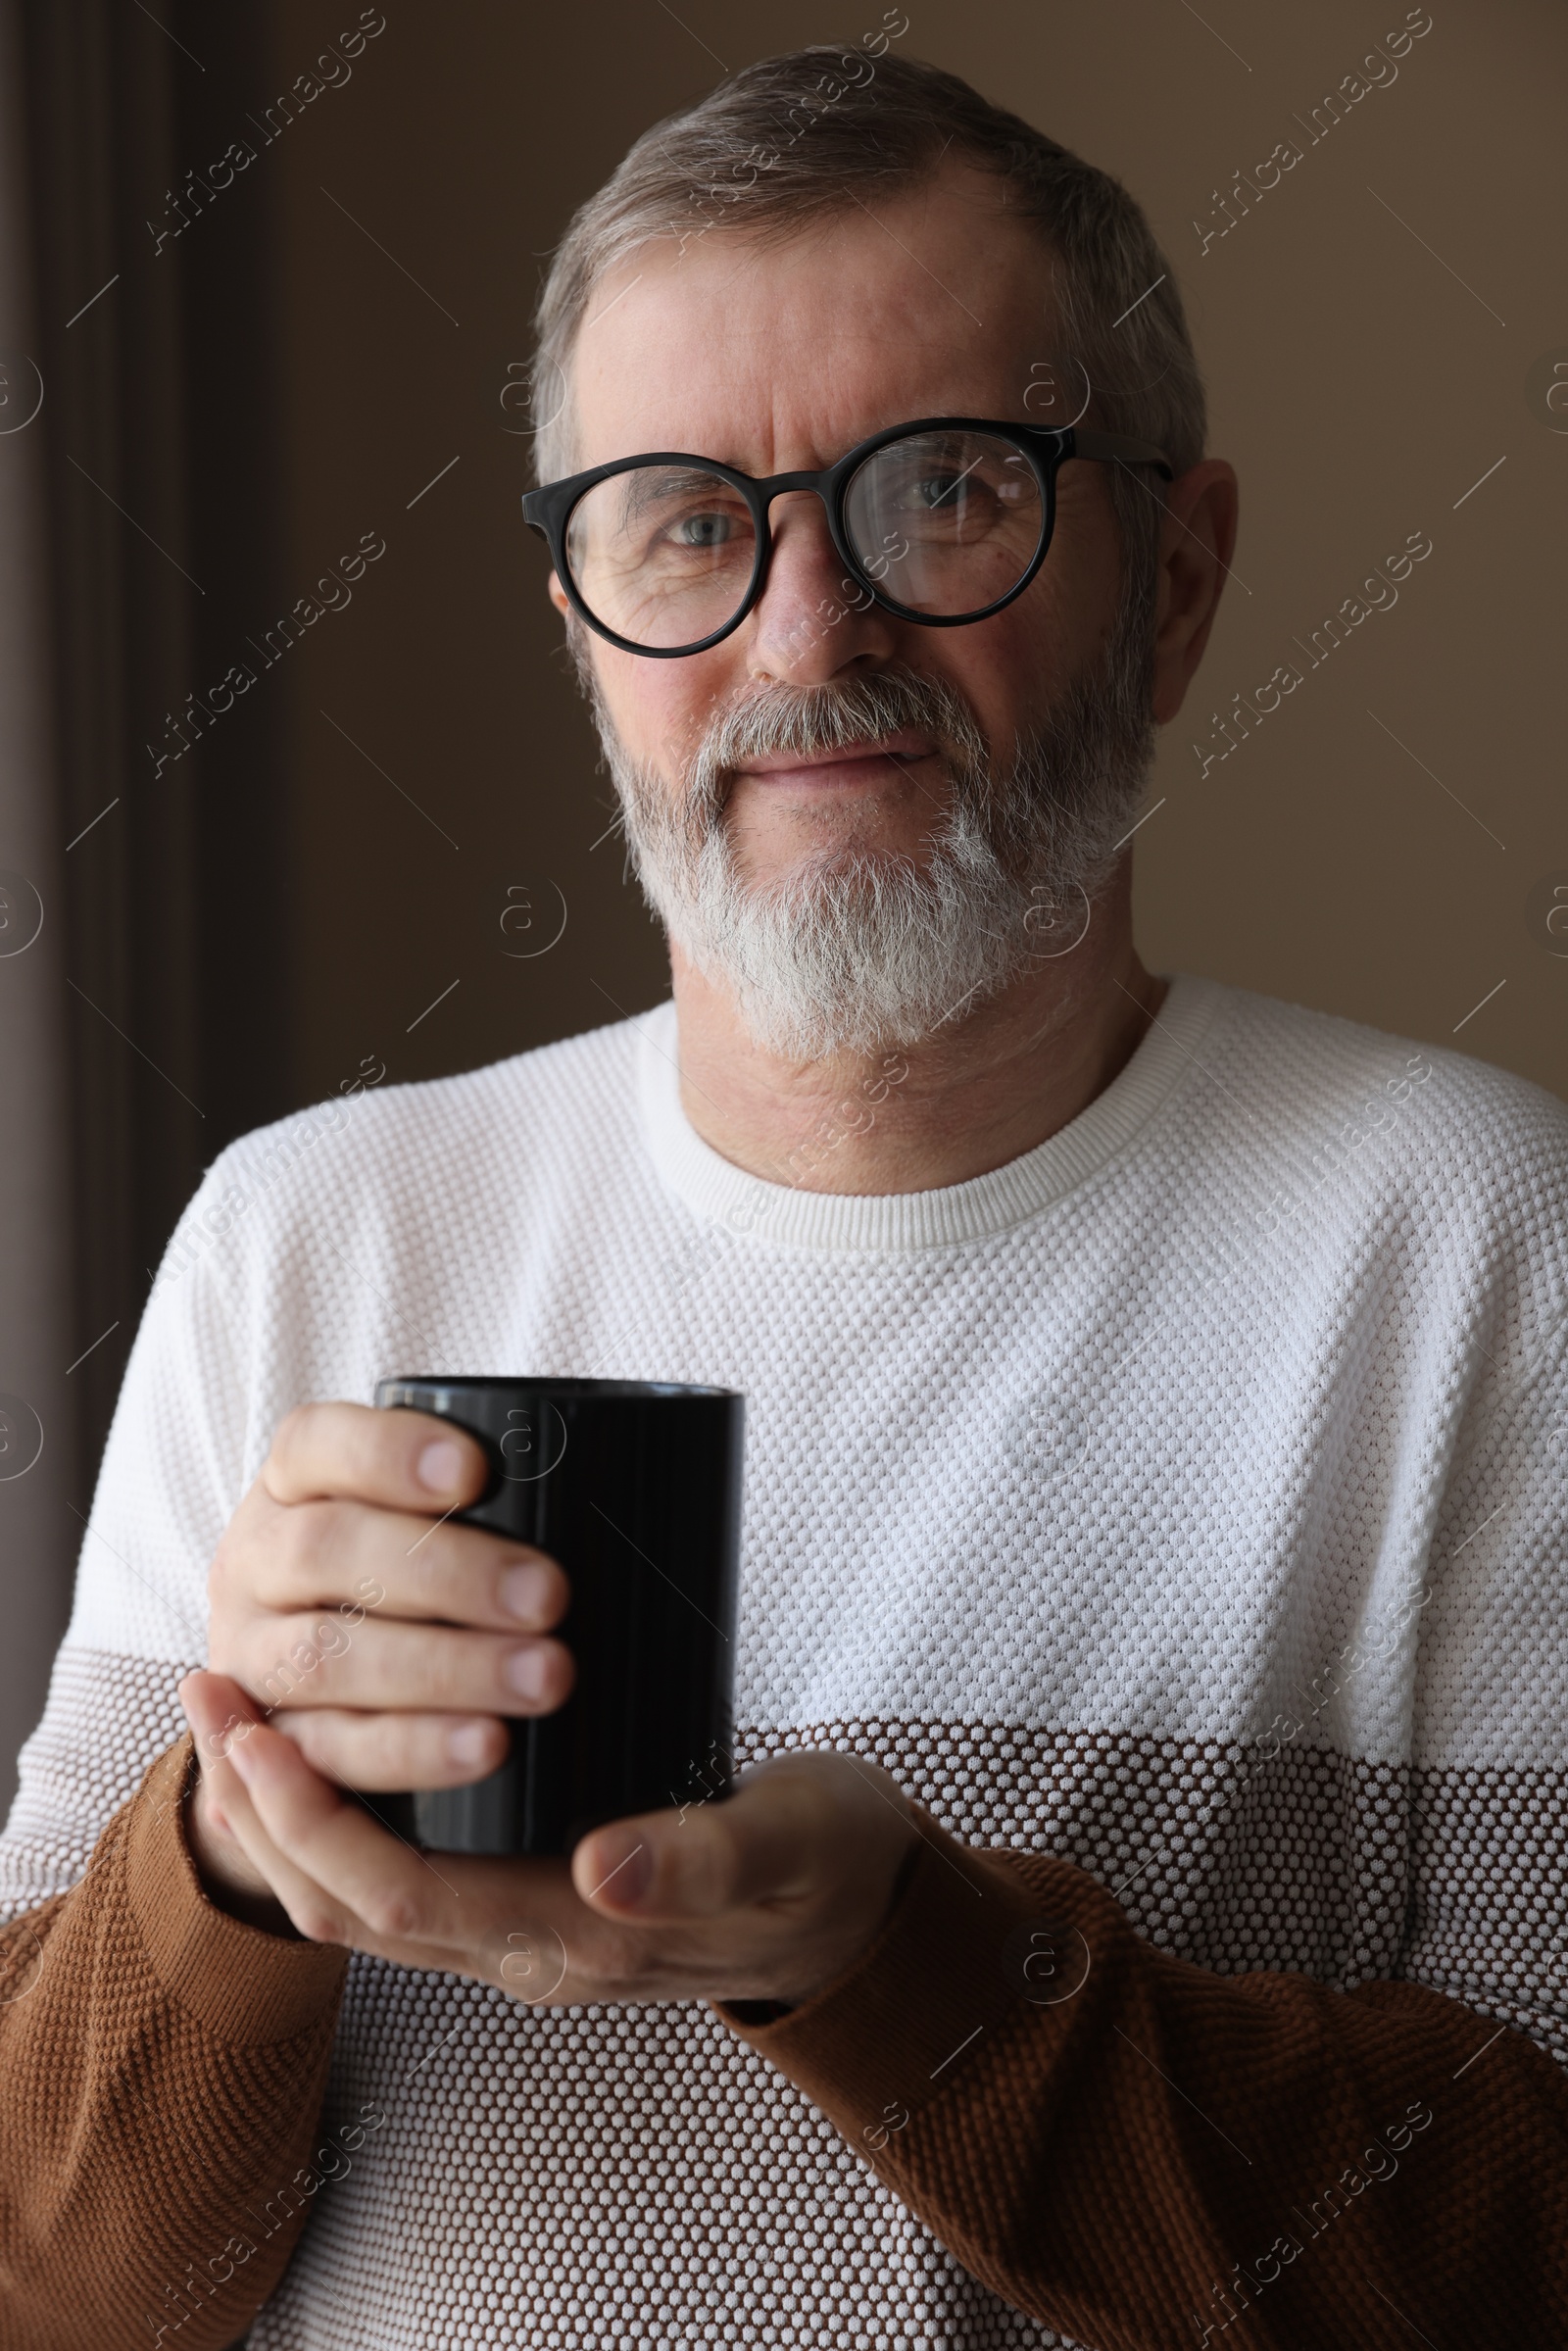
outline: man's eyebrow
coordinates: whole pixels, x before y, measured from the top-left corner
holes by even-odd
[[[704,468],[717,461],[699,461],[688,465],[646,465],[629,470],[621,477],[630,488],[651,495],[657,495],[676,482],[710,480],[726,487],[718,472],[707,473]]]
[[[624,486],[621,505],[622,521],[630,520],[667,491],[676,481],[704,478],[698,466],[679,468],[672,466],[646,465],[629,470],[619,478]],[[706,477],[718,486],[727,488],[720,475],[715,473]]]

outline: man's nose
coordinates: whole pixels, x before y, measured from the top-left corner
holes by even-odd
[[[771,508],[772,555],[763,594],[748,619],[748,662],[753,674],[794,684],[821,683],[858,661],[878,664],[894,658],[897,640],[895,620],[848,571],[832,540],[823,502],[812,492],[782,493]]]

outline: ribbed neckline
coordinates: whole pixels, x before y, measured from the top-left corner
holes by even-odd
[[[911,1193],[863,1196],[826,1193],[761,1181],[724,1158],[696,1134],[679,1098],[677,1008],[671,999],[637,1018],[639,1107],[648,1148],[662,1181],[704,1220],[775,1242],[821,1250],[910,1250],[972,1241],[1007,1232],[1074,1190],[1129,1145],[1194,1065],[1198,1049],[1227,993],[1219,982],[1176,974],[1158,1015],[1117,1078],[1075,1118],[1041,1145],[990,1173],[953,1186]]]

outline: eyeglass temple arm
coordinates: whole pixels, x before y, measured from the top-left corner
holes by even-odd
[[[1164,452],[1151,444],[1123,436],[1074,428],[1072,455],[1095,461],[1154,465],[1167,480],[1175,479],[1175,470]]]

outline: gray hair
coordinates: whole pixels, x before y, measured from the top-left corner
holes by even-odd
[[[574,428],[568,390],[571,350],[594,287],[611,268],[652,238],[685,240],[730,224],[764,245],[786,242],[803,224],[921,183],[949,150],[1000,177],[1006,209],[1037,225],[1049,250],[1061,343],[1019,389],[1025,412],[1042,423],[1069,423],[1088,398],[1085,421],[1162,446],[1179,475],[1202,457],[1206,427],[1202,385],[1175,280],[1139,205],[1113,177],[984,98],[957,76],[916,60],[818,44],[755,63],[640,136],[607,182],[572,217],[540,293],[533,367],[536,479],[548,483],[574,469]],[[1124,550],[1127,592],[1152,610],[1160,505],[1146,473],[1110,466],[1106,480]]]

